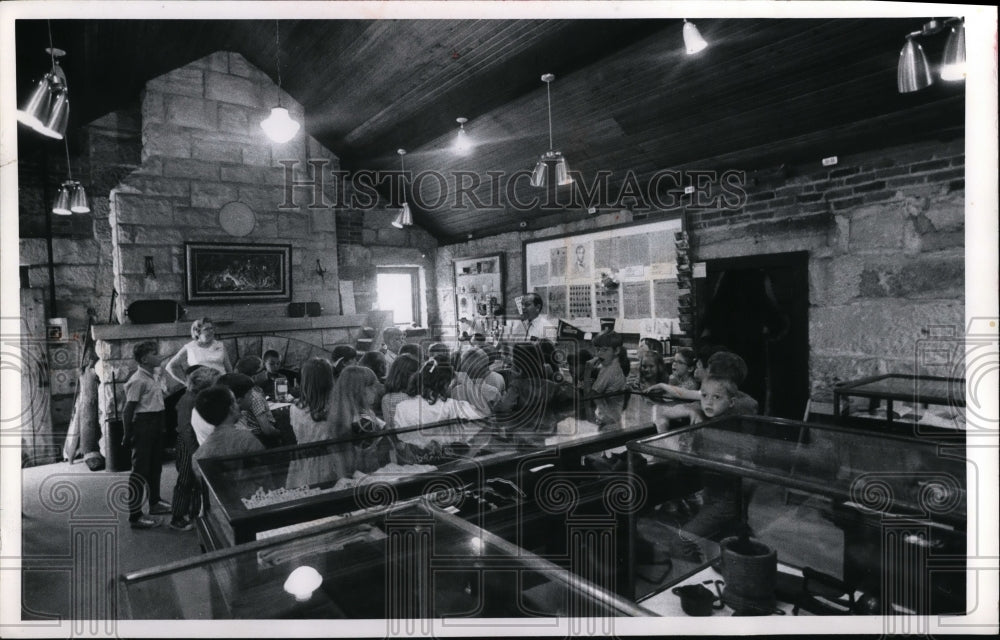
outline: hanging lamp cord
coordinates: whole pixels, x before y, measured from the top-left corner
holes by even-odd
[[[551,107],[551,81],[546,82],[547,91],[548,113],[548,122],[550,145],[550,151],[554,150],[553,149],[552,118]]]
[[[403,202],[406,203],[406,186],[405,173],[404,154],[400,154],[402,179],[402,188]]]
[[[278,97],[279,107],[281,107],[281,91],[282,81],[280,61],[280,21],[276,20],[276,42],[275,55],[277,75],[277,83],[279,91]]]
[[[49,44],[49,49],[51,68],[55,69],[57,63],[56,58],[54,53],[55,49],[54,47],[50,20],[46,20]],[[68,145],[68,140],[66,135],[63,136],[65,154],[66,156],[68,180],[72,182],[73,178]],[[64,82],[64,86],[63,90],[68,92],[68,85]]]

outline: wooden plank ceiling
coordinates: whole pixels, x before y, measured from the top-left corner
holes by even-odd
[[[485,185],[475,193],[481,201],[490,202],[487,172],[529,171],[548,146],[545,87],[540,74],[554,72],[552,115],[555,144],[587,181],[599,170],[611,170],[610,190],[613,195],[630,169],[643,181],[660,169],[747,170],[820,159],[923,138],[961,136],[964,131],[964,85],[939,83],[922,92],[900,96],[896,90],[896,66],[904,35],[921,27],[922,19],[698,19],[696,23],[711,46],[696,56],[684,55],[680,19],[574,20],[281,20],[282,87],[306,108],[306,130],[340,157],[345,169],[396,169],[396,147],[408,148],[407,167],[410,171],[475,172]],[[70,52],[63,65],[71,82],[72,127],[136,102],[146,80],[218,50],[237,51],[275,80],[275,21],[239,20],[52,20],[53,42]],[[492,208],[417,207],[416,221],[444,242],[551,223],[554,217],[539,211],[518,211],[506,201],[513,196],[524,203],[539,193],[523,179]],[[23,100],[46,65],[44,20],[16,23],[19,98]],[[458,115],[470,118],[466,128],[477,146],[462,157],[451,151]],[[437,180],[423,180],[418,201],[432,203],[442,194]],[[588,215],[577,203],[558,215],[562,220]],[[941,41],[924,42],[930,60],[940,55]]]

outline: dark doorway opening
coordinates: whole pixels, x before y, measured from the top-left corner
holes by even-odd
[[[701,285],[698,297],[700,341],[723,345],[743,357],[748,367],[747,378],[741,388],[759,402],[761,414],[792,419],[802,419],[809,396],[809,364],[808,311],[809,305],[808,252],[788,253],[715,260],[706,262],[706,280]]]

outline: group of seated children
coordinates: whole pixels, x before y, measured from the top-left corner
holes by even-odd
[[[330,359],[314,357],[301,364],[297,382],[288,388],[292,398],[286,434],[277,424],[266,400],[276,398],[275,381],[280,377],[296,381],[296,373],[282,368],[281,355],[275,351],[240,357],[231,373],[228,366],[192,365],[183,370],[186,391],[177,404],[177,479],[171,505],[159,499],[151,449],[157,448],[146,434],[156,402],[142,373],[159,365],[155,342],[138,345],[134,354],[141,368],[130,382],[126,412],[126,439],[133,441],[134,473],[150,483],[151,511],[172,514],[171,528],[187,531],[200,508],[196,461],[211,456],[239,454],[292,443],[305,444],[397,429],[393,439],[371,438],[379,445],[361,455],[358,451],[334,461],[330,456],[297,457],[289,471],[288,486],[304,486],[396,460],[397,448],[410,456],[403,462],[422,461],[448,443],[468,443],[481,427],[481,418],[492,416],[507,429],[536,429],[549,404],[581,395],[593,400],[593,415],[598,425],[620,422],[623,402],[613,396],[627,390],[692,402],[667,408],[661,430],[666,428],[666,419],[688,417],[694,422],[731,413],[757,413],[756,402],[737,388],[746,375],[746,365],[739,356],[719,349],[680,349],[670,356],[670,368],[653,340],[640,342],[638,371],[633,376],[621,334],[609,330],[594,337],[591,351],[559,352],[546,340],[501,345],[471,344],[454,352],[442,343],[432,344],[426,357],[419,345],[406,343],[387,333],[394,351],[360,353],[346,344],[333,348]],[[134,498],[131,521],[136,529],[156,526],[156,520],[143,517],[140,498]],[[197,321],[197,339],[214,339],[210,319]],[[453,420],[453,426],[419,430],[410,427]],[[563,377],[568,366],[572,384]]]

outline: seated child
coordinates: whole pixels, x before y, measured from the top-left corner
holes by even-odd
[[[228,387],[233,393],[241,410],[241,414],[236,423],[236,427],[247,429],[266,446],[265,438],[280,437],[280,432],[274,427],[272,423],[267,425],[268,431],[265,431],[265,426],[258,422],[253,412],[253,383],[250,377],[240,373],[230,373],[222,376],[218,379],[218,384]]]
[[[336,379],[347,366],[357,365],[358,353],[354,348],[349,345],[343,344],[339,344],[334,346],[331,352],[334,377]]]
[[[672,356],[672,371],[667,383],[676,387],[691,390],[699,390],[699,383],[693,374],[697,359],[694,350],[689,348],[681,348]]]
[[[375,375],[370,369],[357,365],[352,365],[345,368],[335,383],[330,403],[330,421],[334,432],[338,434],[347,434],[366,438],[355,443],[352,470],[359,470],[364,473],[370,473],[391,462],[395,462],[395,441],[375,435],[384,432],[385,422],[376,416],[373,407],[382,388]]]
[[[217,384],[200,392],[196,398],[195,409],[213,428],[212,432],[193,455],[196,469],[198,461],[206,458],[263,451],[264,447],[248,430],[237,427],[241,416],[241,412],[234,394],[228,386]]]
[[[470,403],[450,398],[450,391],[454,375],[450,364],[442,363],[434,358],[429,358],[417,373],[411,376],[407,392],[410,397],[397,404],[393,422],[396,429],[447,421],[451,423],[441,427],[409,431],[397,434],[399,441],[421,449],[438,449],[447,444],[457,442],[466,443],[483,427],[478,421],[485,416]]]
[[[421,365],[412,355],[400,353],[389,368],[385,384],[384,394],[381,400],[381,416],[390,429],[395,427],[394,418],[397,405],[404,400],[410,397],[407,393],[411,376],[417,372]]]
[[[491,414],[494,407],[501,397],[500,391],[494,386],[487,383],[486,379],[489,374],[497,375],[489,370],[489,357],[481,350],[476,347],[462,354],[461,363],[450,393],[452,398],[469,402],[485,415]]]
[[[597,335],[592,342],[596,352],[596,357],[588,363],[583,376],[582,387],[586,395],[608,394],[627,390],[626,376],[631,368],[621,334],[613,331]],[[623,399],[618,397],[595,399],[595,421],[600,425],[620,424],[623,407]],[[591,372],[595,367],[599,367],[596,379],[591,383]]]
[[[666,365],[660,355],[654,351],[646,351],[639,356],[639,371],[634,377],[630,375],[629,382],[629,388],[636,391],[644,392],[656,385],[665,382],[666,374]]]
[[[493,407],[495,412],[505,428],[517,430],[537,430],[560,385],[548,378],[548,369],[543,360],[543,356],[537,342],[520,342],[514,344],[511,350],[510,379],[503,394]]]
[[[265,446],[279,446],[282,442],[282,435],[268,406],[265,394],[261,387],[254,383],[250,391],[247,423]],[[261,372],[262,366],[262,360],[256,356],[248,355],[240,358],[235,365],[236,371],[249,377],[253,383],[253,376]]]
[[[298,386],[299,374],[295,371],[282,368],[282,362],[280,354],[276,350],[268,349],[262,356],[264,370],[253,376],[254,382],[264,393],[266,398],[276,399],[274,384],[275,379],[284,376],[288,383],[288,394],[297,399],[299,392]]]

